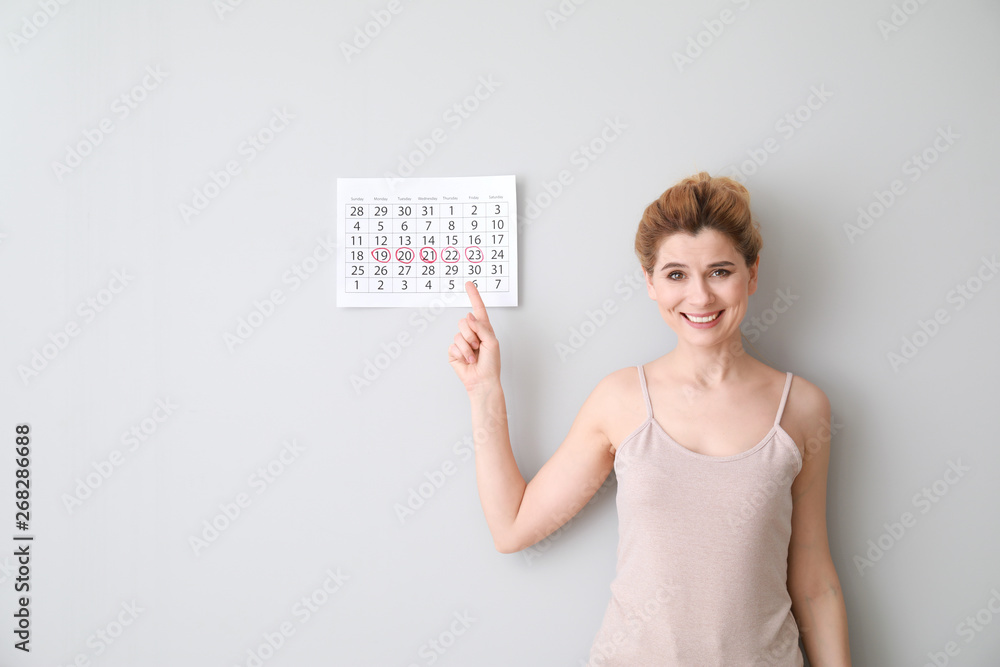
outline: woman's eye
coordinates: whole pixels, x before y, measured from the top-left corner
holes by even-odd
[[[679,280],[683,275],[680,271],[674,271],[666,275],[669,280]],[[724,277],[729,275],[732,273],[726,269],[716,269],[712,275],[716,275]]]

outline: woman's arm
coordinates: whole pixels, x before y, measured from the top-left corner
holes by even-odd
[[[792,484],[793,511],[788,560],[788,587],[792,602],[792,610],[798,624],[807,656],[812,667],[847,667],[851,665],[846,610],[837,573],[830,554],[826,521],[826,496],[831,434],[830,407],[827,397],[818,387],[799,377],[796,412],[801,418],[801,434],[805,439],[802,469]]]
[[[584,404],[563,443],[529,483],[524,480],[515,461],[510,442],[504,393],[500,384],[500,363],[499,346],[480,295],[472,283],[466,282],[466,288],[473,305],[474,313],[459,321],[460,330],[449,349],[449,362],[465,385],[470,400],[478,486],[482,507],[497,550],[510,554],[532,545],[556,530],[578,512],[596,492],[611,471],[615,460],[600,421],[609,397],[607,382],[600,383]]]

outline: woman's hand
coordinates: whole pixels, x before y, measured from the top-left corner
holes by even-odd
[[[459,330],[449,348],[449,362],[469,393],[484,386],[500,385],[500,362],[499,345],[489,320],[485,305],[474,283],[467,281],[465,286],[474,310],[458,322]]]

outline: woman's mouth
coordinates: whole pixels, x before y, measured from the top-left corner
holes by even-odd
[[[707,313],[697,314],[681,313],[693,328],[710,328],[716,325],[723,310]]]

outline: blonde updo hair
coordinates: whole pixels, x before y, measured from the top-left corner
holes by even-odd
[[[755,262],[763,244],[759,226],[751,214],[749,203],[750,194],[743,185],[727,177],[712,177],[705,171],[684,179],[668,189],[645,209],[638,227],[635,242],[635,251],[641,265],[648,275],[652,276],[659,245],[665,237],[677,233],[696,235],[703,229],[714,229],[726,235],[749,267]]]

